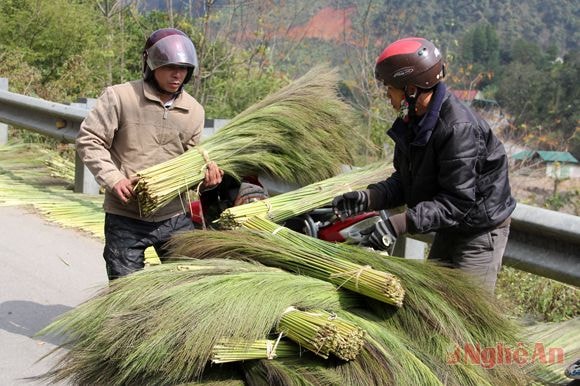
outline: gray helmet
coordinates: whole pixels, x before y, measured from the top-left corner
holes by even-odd
[[[153,71],[159,67],[171,64],[182,65],[188,67],[188,72],[183,84],[190,80],[193,73],[198,67],[198,61],[194,45],[188,36],[182,31],[172,28],[164,28],[153,32],[146,41],[143,53],[143,76],[145,80],[151,80],[153,77]]]
[[[443,79],[445,75],[445,69],[439,49],[431,42],[423,38],[414,37],[410,37],[395,41],[386,47],[377,60],[375,68],[375,77],[387,85],[403,90],[409,85],[413,85],[421,89],[429,89],[433,87]]]

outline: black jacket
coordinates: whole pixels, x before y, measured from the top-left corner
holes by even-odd
[[[394,167],[395,171],[386,181],[369,185],[372,209],[388,209],[406,204],[408,229],[410,233],[424,233],[452,227],[468,232],[493,227],[505,221],[514,210],[516,203],[511,194],[508,176],[508,159],[502,144],[493,133],[487,123],[461,102],[447,90],[442,82],[436,87],[427,113],[416,123],[406,123],[401,119],[397,119],[387,134],[395,141]]]

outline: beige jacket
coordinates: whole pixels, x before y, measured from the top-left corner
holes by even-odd
[[[204,124],[204,109],[194,98],[184,91],[178,96],[169,108],[165,108],[152,85],[140,80],[107,87],[98,99],[96,105],[82,123],[76,139],[76,149],[81,159],[100,184],[106,187],[104,206],[105,212],[148,221],[161,221],[184,212],[185,205],[178,198],[146,219],[142,217],[136,200],[132,200],[127,204],[123,204],[112,192],[113,186],[122,179],[133,176],[139,171],[178,156],[199,142]]]

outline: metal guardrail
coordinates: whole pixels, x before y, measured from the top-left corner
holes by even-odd
[[[523,204],[518,203],[512,217],[508,242],[504,255],[503,264],[525,271],[575,286],[580,288],[580,217]],[[405,244],[398,246],[401,255],[422,253],[425,249],[420,246],[413,245],[409,251],[408,240]],[[433,240],[434,233],[418,235],[409,235],[408,238],[430,244]]]
[[[64,142],[73,142],[82,121],[87,113],[87,109],[46,101],[42,99],[21,95],[4,90],[0,90],[0,120],[5,123],[29,129],[36,132],[55,138]]]
[[[512,216],[511,230],[504,258],[504,264],[529,272],[580,287],[580,217],[557,212],[522,204],[518,204]],[[9,92],[0,88],[0,122],[22,127],[56,138],[65,142],[73,142],[81,122],[88,112],[87,108],[65,105]],[[78,159],[75,174],[75,191],[86,192],[86,181],[93,177]],[[210,121],[205,124],[204,135],[210,135],[224,124],[224,120]],[[414,235],[410,238],[428,242],[432,242],[432,235]],[[81,105],[89,106],[88,101],[84,101]]]
[[[509,239],[504,258],[504,263],[512,267],[580,287],[580,217],[522,204],[518,204],[512,216],[512,221]]]
[[[48,101],[7,91],[8,83],[5,78],[0,78],[0,121],[9,124],[27,129],[56,139],[66,143],[73,143],[80,128],[80,124],[94,105],[95,99],[84,99],[75,104],[67,105]],[[84,165],[77,155],[75,162],[75,191],[90,194],[98,194],[99,186],[90,172]],[[206,119],[201,138],[211,135],[228,122],[223,119]],[[2,133],[5,129],[0,128],[0,145],[6,142],[7,135]]]

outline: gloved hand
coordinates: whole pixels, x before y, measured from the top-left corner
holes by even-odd
[[[385,250],[393,246],[396,241],[397,236],[395,231],[392,226],[390,220],[382,220],[376,223],[375,229],[369,238],[369,243],[372,248],[378,250]]]
[[[406,212],[405,212],[391,216],[387,219],[377,222],[375,229],[369,238],[369,244],[375,249],[380,250],[384,250],[393,246],[398,236],[407,233],[407,221]]]
[[[363,190],[364,191],[356,191],[348,192],[334,198],[332,202],[332,206],[335,214],[341,219],[347,218],[366,211],[368,210],[369,201],[368,192]]]

